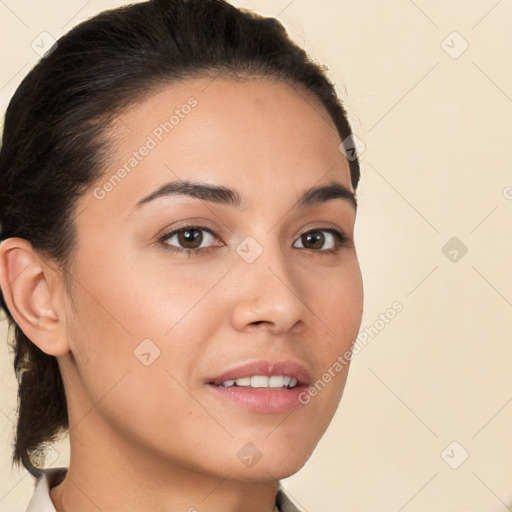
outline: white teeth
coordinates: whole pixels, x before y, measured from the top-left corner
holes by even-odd
[[[221,386],[226,387],[233,387],[236,383],[236,386],[241,387],[264,388],[284,388],[282,387],[292,388],[296,386],[298,382],[297,379],[289,376],[269,376],[256,375],[254,376],[227,380],[222,383]]]
[[[284,377],[282,376],[270,376],[268,380],[268,386],[274,388],[276,388],[283,387],[284,383]]]
[[[252,376],[250,380],[251,384],[250,383],[251,387],[255,388],[264,387],[268,387],[269,385],[269,377],[265,376]]]

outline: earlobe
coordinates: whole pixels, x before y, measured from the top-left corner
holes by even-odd
[[[59,309],[59,302],[56,298],[57,290],[51,288],[50,270],[41,260],[27,240],[13,237],[3,241],[0,246],[0,284],[6,304],[15,321],[27,337],[45,353],[57,356],[69,352],[69,348],[64,332],[63,311]]]

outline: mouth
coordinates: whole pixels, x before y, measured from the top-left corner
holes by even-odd
[[[280,413],[301,405],[300,396],[310,384],[311,378],[309,371],[302,365],[290,360],[273,362],[265,360],[246,363],[223,373],[207,381],[208,388],[212,390],[214,394],[224,402],[236,407],[242,407],[256,412],[267,413]]]
[[[247,387],[256,388],[279,389],[292,389],[298,385],[298,381],[297,378],[286,375],[274,375],[270,376],[260,375],[255,375],[251,376],[243,377],[235,379],[229,379],[219,384],[209,383],[211,384],[229,388],[232,387]]]

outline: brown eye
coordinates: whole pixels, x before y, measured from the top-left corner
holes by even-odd
[[[201,249],[209,247],[215,239],[215,237],[208,229],[197,227],[188,227],[184,228],[181,228],[170,233],[163,238],[162,242],[178,250],[182,249],[187,250]]]
[[[308,249],[322,251],[327,251],[335,249],[337,245],[341,244],[345,237],[339,232],[335,230],[329,229],[322,230],[318,229],[309,231],[301,235],[301,237],[296,241],[303,245],[298,247]],[[293,247],[297,247],[295,243]]]
[[[304,246],[304,247],[314,249],[321,249],[325,241],[325,237],[322,232],[315,232],[302,235],[301,240]]]
[[[179,243],[182,247],[191,249],[195,248],[199,248],[203,239],[202,231],[195,229],[190,230],[182,230],[177,233],[177,239]]]

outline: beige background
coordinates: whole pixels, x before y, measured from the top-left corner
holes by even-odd
[[[291,494],[308,512],[425,511],[506,511],[512,504],[512,233],[512,36],[512,1],[354,0],[246,0],[233,3],[278,17],[315,58],[327,64],[350,111],[355,132],[364,145],[357,238],[365,285],[365,312],[361,329],[375,327],[367,345],[354,359],[344,398],[331,426],[307,465],[286,483]],[[0,0],[0,109],[2,113],[18,83],[39,57],[30,46],[43,30],[57,37],[81,20],[108,7],[125,3],[105,0]],[[3,341],[0,371],[0,512],[24,511],[34,485],[28,474],[12,472],[9,460],[16,387],[7,348]],[[382,329],[378,317],[398,300],[404,309]],[[55,465],[67,464],[66,444],[57,447]],[[456,245],[441,249],[454,236]],[[462,256],[461,243],[469,250]]]

